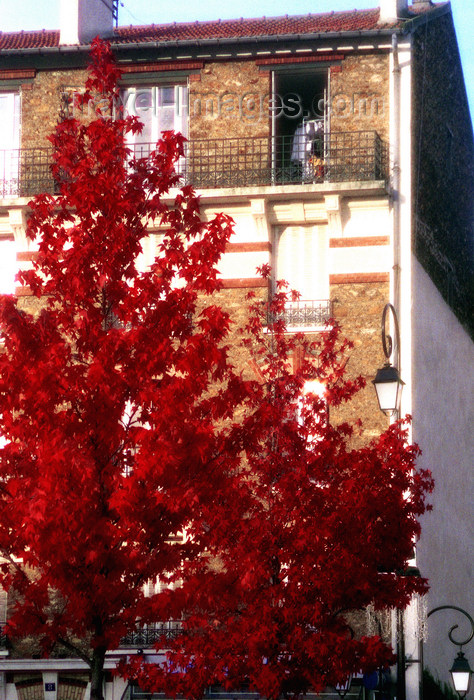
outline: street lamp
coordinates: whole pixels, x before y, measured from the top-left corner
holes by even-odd
[[[393,304],[387,303],[384,308],[382,315],[381,327],[382,333],[382,343],[383,349],[386,359],[385,365],[377,371],[376,375],[373,381],[379,404],[380,409],[388,415],[394,414],[398,411],[400,403],[402,388],[404,384],[400,376],[398,367],[400,366],[400,336],[397,316]],[[391,311],[393,317],[397,355],[397,368],[390,363],[390,357],[393,351],[393,346],[392,337],[386,333],[386,317],[388,311]]]
[[[454,687],[460,698],[464,698],[469,691],[472,672],[468,661],[463,652],[459,651],[450,670]]]
[[[448,632],[448,637],[451,642],[460,649],[454,660],[450,671],[454,687],[457,693],[460,698],[465,698],[470,688],[471,677],[473,672],[466,657],[462,651],[462,647],[470,642],[474,636],[474,620],[467,612],[458,606],[448,605],[444,605],[435,608],[427,614],[427,618],[438,611],[449,609],[458,611],[467,617],[471,625],[471,634],[464,640],[458,641],[452,637],[452,632],[459,627],[457,624],[453,625]],[[422,666],[423,664],[423,655],[422,657]]]

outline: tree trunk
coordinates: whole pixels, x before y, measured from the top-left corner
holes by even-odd
[[[90,696],[91,700],[104,700],[104,664],[106,648],[104,647],[98,647],[93,650],[91,669],[91,691]]]

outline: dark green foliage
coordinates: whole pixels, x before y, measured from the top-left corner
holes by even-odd
[[[446,683],[440,681],[433,676],[430,671],[425,669],[423,673],[423,700],[459,700],[457,693]]]

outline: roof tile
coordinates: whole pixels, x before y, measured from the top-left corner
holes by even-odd
[[[261,36],[271,36],[328,32],[368,30],[378,28],[379,9],[373,10],[356,10],[348,12],[333,12],[329,13],[279,17],[210,21],[206,22],[178,23],[161,25],[121,27],[116,30],[116,40],[125,43],[138,43],[150,41],[168,42],[173,41],[217,39],[228,39]]]
[[[0,32],[0,50],[38,48],[55,47],[59,46],[59,30],[46,30],[41,30],[16,32],[8,33]]]
[[[397,27],[403,24],[403,20],[382,25],[378,23],[379,8],[364,10],[359,10],[278,17],[188,22],[157,25],[120,27],[115,29],[113,43],[130,44],[153,42],[163,42],[198,41],[213,39],[230,40],[262,36],[301,35],[318,33],[366,31]],[[12,33],[0,33],[0,50],[12,50],[39,49],[59,46],[59,30],[41,30],[39,31],[24,31]]]

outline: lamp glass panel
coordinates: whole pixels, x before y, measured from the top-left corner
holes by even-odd
[[[395,381],[393,382],[384,382],[376,383],[375,386],[380,407],[382,411],[392,411],[396,410],[398,397],[399,383]]]
[[[469,684],[471,673],[466,671],[452,671],[453,683],[455,688],[458,693],[462,692],[466,693],[469,688]]]

